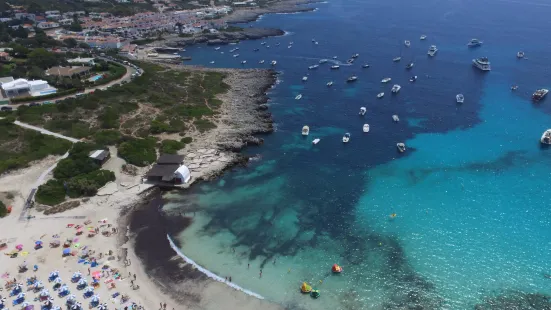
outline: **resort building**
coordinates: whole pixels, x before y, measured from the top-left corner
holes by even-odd
[[[91,67],[83,66],[60,67],[59,67],[53,67],[47,70],[46,69],[46,74],[49,75],[53,75],[67,77],[81,76],[86,75],[90,73]]]
[[[60,27],[60,24],[55,22],[41,22],[37,24],[37,27],[41,29],[50,29]]]
[[[11,97],[26,96],[40,96],[54,93],[58,90],[49,85],[47,81],[41,80],[33,80],[29,81],[25,79],[18,79],[7,82],[0,83],[2,90],[6,97],[13,98]]]
[[[79,58],[70,59],[66,60],[71,64],[80,64],[89,66],[93,66],[95,65],[94,58],[85,58],[77,57]]]

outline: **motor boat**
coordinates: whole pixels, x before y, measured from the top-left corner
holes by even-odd
[[[228,52],[232,53],[236,51],[238,49],[233,48],[235,49],[232,49]]]
[[[456,97],[456,102],[459,103],[463,103],[464,101],[464,95],[462,94],[457,94]]]
[[[542,144],[551,145],[551,129],[547,129],[542,135],[540,139],[540,141]]]
[[[366,111],[366,108],[365,107],[361,107],[359,113],[359,115],[363,115],[361,116],[365,115]]]
[[[328,60],[326,59],[321,59],[320,61],[319,59],[319,64],[323,64],[328,62]]]
[[[431,45],[427,53],[430,57],[434,57],[436,54],[438,50],[436,46],[435,45]]]
[[[280,46],[280,45],[279,41],[277,44],[276,42],[276,46]]]
[[[352,76],[348,78],[347,81],[347,82],[351,83],[349,82],[353,82],[357,81],[357,76]]]
[[[404,143],[400,142],[401,143],[397,143],[397,147],[399,152],[402,153],[406,151],[406,147]]]
[[[399,122],[399,118],[398,115],[392,115],[392,118],[394,122]]]
[[[268,45],[264,46],[267,48],[270,48],[270,46]]]
[[[321,141],[319,140],[321,139],[317,138],[313,140],[312,143],[313,144],[315,145],[319,143]]]
[[[525,57],[525,53],[523,51],[519,51],[518,53],[517,51],[517,58],[521,59]]]
[[[308,136],[309,134],[309,127],[305,125],[304,127],[303,125],[302,131],[302,135],[304,136]]]
[[[288,48],[289,49],[293,46],[291,45],[289,45]]]
[[[350,64],[354,63],[355,59],[353,58],[351,58],[347,60],[347,63]]]
[[[331,66],[332,71],[333,70],[336,70],[340,68],[340,66],[338,65],[335,65]]]
[[[475,38],[471,39],[469,43],[468,42],[467,46],[472,48],[473,47],[478,47],[482,45],[483,43],[483,42]]]
[[[247,62],[248,61],[245,60],[241,61],[241,64],[246,64]]]
[[[210,64],[214,64],[215,62],[216,61],[211,61]]]
[[[313,43],[317,41],[313,38],[311,41],[312,41]]]
[[[366,64],[362,65],[362,68],[368,68],[371,66],[369,64]]]
[[[417,80],[417,76],[413,76],[408,80],[411,82],[415,82]]]
[[[341,273],[343,271],[342,267],[336,264],[335,263],[332,267],[332,272],[335,273]]]
[[[235,58],[241,56],[238,54],[234,54],[233,57]]]
[[[512,91],[516,91],[518,89],[518,85],[512,85],[511,88]]]
[[[272,62],[271,60],[271,65],[274,66],[277,64],[277,61],[273,60]]]
[[[311,70],[317,69],[319,66],[320,65],[311,65],[313,66],[309,66],[308,69]]]
[[[378,94],[377,93],[377,98],[379,98],[379,99],[384,97],[384,94],[386,93],[382,92]]]
[[[261,42],[261,45],[266,45],[266,42]]]
[[[256,47],[253,51],[255,52],[259,51],[258,47],[257,49]]]
[[[259,63],[259,64],[263,64],[266,62],[264,60],[260,60]]]
[[[296,96],[295,99],[296,100],[300,100],[302,98],[302,94],[300,94]]]
[[[383,83],[387,83],[391,81],[392,80],[389,76],[388,78],[384,78],[380,81]]]
[[[350,57],[354,59],[359,57],[359,54],[355,53],[357,54],[355,54]]]
[[[312,288],[308,283],[304,282],[303,283],[301,286],[301,292],[305,294],[308,294],[312,292]]]
[[[399,62],[401,59],[401,57],[399,56],[394,58],[393,57],[393,62]]]
[[[302,79],[303,82],[307,81],[308,79],[307,75],[306,77],[305,75]]]
[[[411,43],[409,40],[405,40],[404,43],[404,44],[406,47],[410,47]]]
[[[541,89],[537,90],[533,93],[532,98],[533,101],[537,102],[541,100],[547,95],[549,91],[546,89]]]
[[[406,70],[409,70],[413,68],[414,64],[412,61],[411,63],[410,63],[406,66]]]
[[[331,81],[326,84],[329,88],[330,87],[333,85],[333,81]]]
[[[342,139],[343,143],[348,143],[350,139],[350,133],[345,133]]]
[[[336,59],[337,59],[337,56],[334,56],[331,58]]]
[[[473,66],[474,66],[482,71],[489,71],[491,70],[491,66],[488,58],[486,57],[479,57],[481,58],[474,59],[472,60]]]
[[[213,49],[218,50],[220,49],[220,47],[216,47]]]
[[[364,124],[363,127],[363,132],[367,133],[368,131],[369,133],[370,128],[369,124]]]
[[[428,37],[425,35],[421,35],[420,38],[420,40],[424,40]]]
[[[393,86],[391,90],[392,93],[398,93],[400,91],[401,87],[400,85],[397,84],[393,85]]]

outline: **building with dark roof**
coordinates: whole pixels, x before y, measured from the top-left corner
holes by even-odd
[[[180,165],[183,163],[184,157],[183,155],[182,155],[162,154],[157,161],[157,164],[161,165],[170,164],[175,164]]]
[[[163,182],[172,182],[174,178],[174,174],[180,166],[179,164],[156,164],[147,172],[146,177],[148,181]]]
[[[61,67],[57,66],[59,67],[53,67],[49,69],[46,71],[47,75],[54,75],[68,77],[78,76],[85,75],[89,73],[91,69],[91,67],[83,66]]]
[[[96,150],[92,152],[91,152],[89,156],[91,158],[98,164],[101,166],[102,165],[109,160],[110,156],[110,152],[107,150]]]

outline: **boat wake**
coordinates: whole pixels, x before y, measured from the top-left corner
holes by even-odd
[[[216,281],[220,282],[237,290],[241,291],[246,294],[254,297],[260,299],[265,299],[261,295],[245,289],[233,283],[229,282],[194,262],[194,261],[186,256],[181,252],[179,248],[177,248],[175,244],[169,235],[167,235],[167,238],[171,247],[180,257],[193,266],[208,277]]]

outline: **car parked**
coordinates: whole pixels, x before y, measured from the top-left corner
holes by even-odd
[[[0,108],[0,111],[12,111],[13,109],[12,107],[4,106]]]

